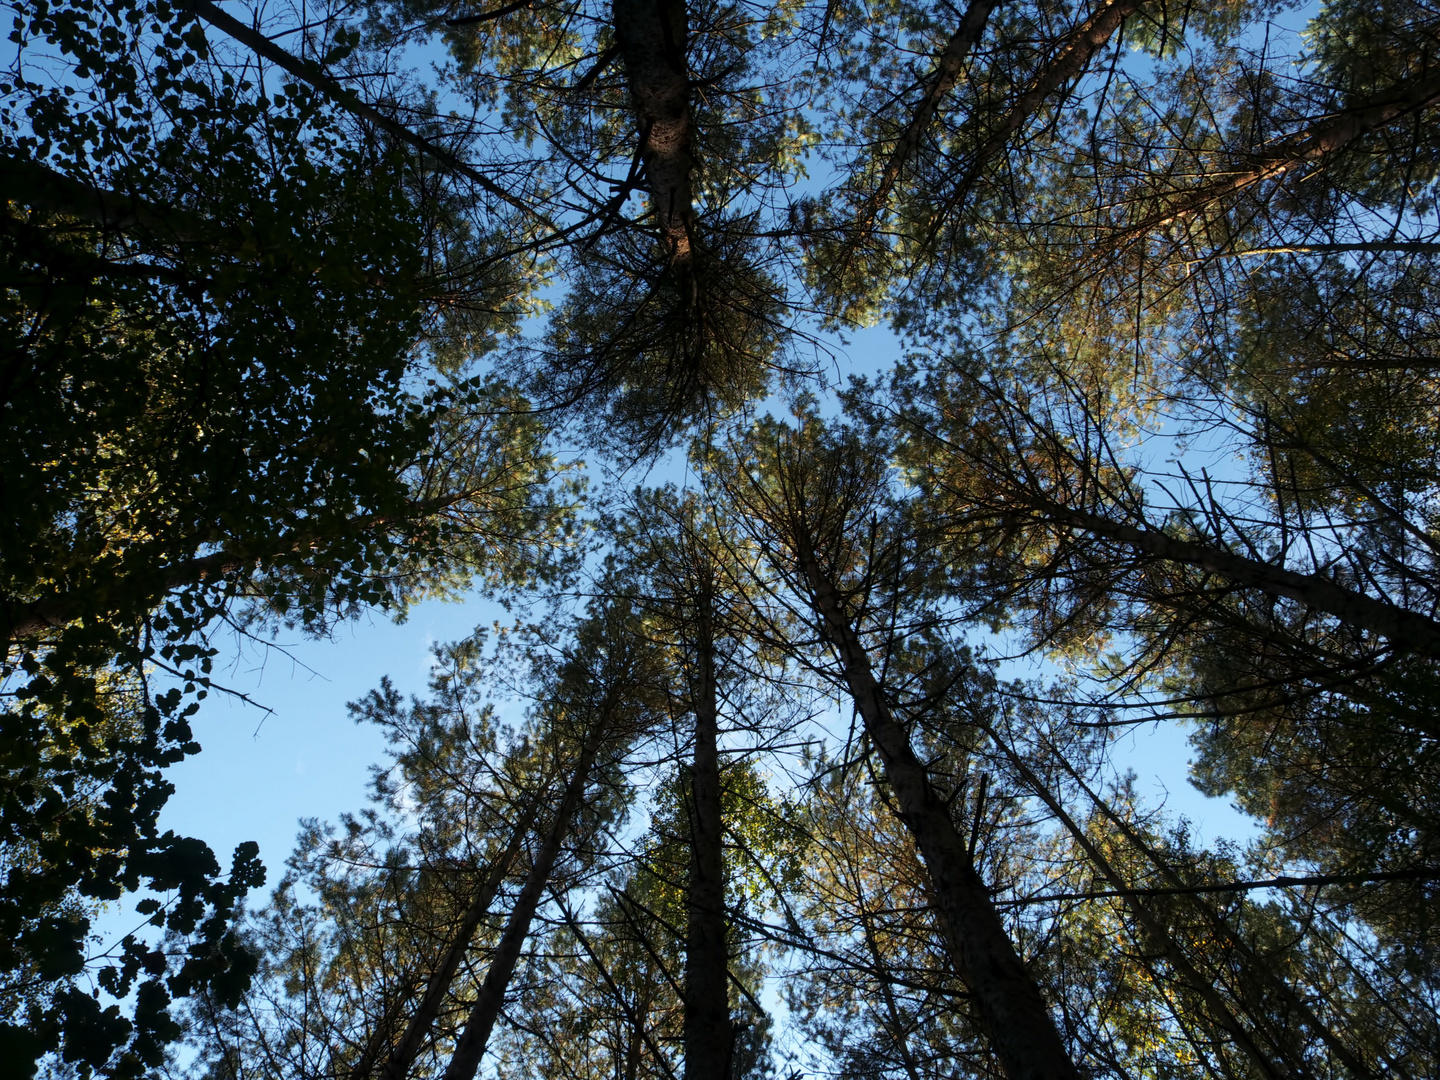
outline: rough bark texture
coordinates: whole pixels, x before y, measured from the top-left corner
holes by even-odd
[[[1118,523],[1104,516],[1046,501],[1035,506],[1052,524],[1068,526],[1124,544],[1164,560],[1197,566],[1246,587],[1296,601],[1309,608],[1335,616],[1343,622],[1378,633],[1396,648],[1440,658],[1440,623],[1420,614],[1351,590],[1321,576],[1297,573],[1285,568],[1202,544],[1175,538],[1159,530]]]
[[[405,1080],[433,1026],[442,1004],[481,921],[487,913],[517,856],[532,823],[533,806],[526,806],[520,814],[505,848],[497,857],[484,881],[480,885],[454,931],[438,964],[429,977],[424,993],[401,1038],[380,1070],[380,1076],[387,1080]],[[377,1055],[367,1051],[351,1074],[351,1080],[364,1080],[370,1073]]]
[[[673,265],[682,267],[690,262],[696,241],[692,178],[695,167],[687,53],[688,18],[684,0],[613,0],[613,15],[616,41],[622,57],[636,120],[645,180],[659,228]]]
[[[863,645],[846,616],[833,584],[827,579],[807,538],[801,535],[796,554],[825,633],[839,655],[845,678],[866,732],[879,755],[903,821],[916,842],[932,882],[939,920],[959,976],[973,994],[975,1012],[1009,1080],[1079,1080],[1079,1073],[1070,1058],[1039,989],[1017,953],[973,864],[967,847],[912,748],[908,735],[893,715]]]
[[[724,901],[721,794],[718,749],[717,693],[709,589],[700,588],[691,704],[696,725],[690,808],[691,860],[686,899],[687,917],[684,1030],[685,1080],[727,1080],[733,1037],[729,1012],[727,931]]]
[[[555,862],[572,819],[580,804],[592,766],[605,734],[604,724],[597,724],[587,737],[571,778],[540,849],[533,860],[529,874],[511,912],[477,998],[470,1011],[452,1057],[444,1073],[445,1080],[474,1080],[491,1033],[503,1005],[505,993],[521,953],[542,894],[547,886]]]

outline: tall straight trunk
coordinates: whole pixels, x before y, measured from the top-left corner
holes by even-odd
[[[644,1042],[643,1037],[642,1021],[638,1017],[630,1023],[630,1035],[628,1040],[623,1075],[623,1080],[637,1080]],[[643,1017],[643,1012],[637,1011]]]
[[[724,905],[721,792],[718,747],[717,693],[710,589],[707,582],[700,590],[691,696],[695,727],[690,816],[691,859],[686,898],[687,923],[683,1036],[686,1080],[724,1080],[728,1076],[733,1036],[729,1011],[727,926]]]
[[[612,10],[616,42],[621,55],[638,127],[638,152],[651,202],[672,264],[682,270],[689,266],[696,239],[692,179],[695,166],[687,50],[688,16],[684,0],[613,0]]]
[[[440,1008],[481,921],[485,916],[510,870],[531,827],[532,801],[522,808],[507,844],[492,865],[489,873],[476,891],[449,939],[439,963],[429,977],[424,993],[401,1038],[380,1070],[382,1080],[405,1080],[438,1015]],[[367,1080],[379,1051],[368,1047],[350,1075],[350,1080]]]
[[[1041,993],[1008,936],[983,881],[975,871],[970,852],[913,749],[906,731],[893,715],[861,641],[843,611],[837,592],[822,570],[808,535],[798,529],[796,554],[826,636],[837,650],[843,673],[866,732],[879,755],[902,820],[918,846],[932,884],[939,920],[958,974],[972,993],[977,1017],[1009,1080],[1079,1080],[1079,1073],[1070,1058]]]
[[[1025,498],[1049,524],[1079,529],[1167,561],[1193,565],[1244,586],[1272,595],[1292,599],[1310,609],[1332,615],[1351,626],[1376,632],[1396,648],[1440,658],[1440,622],[1406,608],[1356,592],[1319,575],[1297,573],[1271,563],[1239,555],[1210,545],[1176,538],[1158,529],[1137,527],[1027,494]]]
[[[540,900],[573,817],[580,804],[594,760],[604,739],[607,725],[601,720],[587,735],[574,771],[540,849],[533,860],[529,874],[510,914],[478,996],[472,1007],[444,1075],[445,1080],[474,1080],[491,1033],[502,1007],[506,990],[513,974]]]

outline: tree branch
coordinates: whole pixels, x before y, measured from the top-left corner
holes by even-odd
[[[451,27],[467,26],[492,21],[531,6],[533,0],[512,0],[512,2],[490,11],[473,15],[445,20],[445,25]]]
[[[1340,884],[1365,884],[1389,881],[1423,881],[1440,880],[1440,867],[1420,867],[1409,870],[1360,874],[1281,875],[1271,878],[1191,885],[1144,887],[1048,894],[996,902],[997,908],[1012,908],[1052,902],[1115,898],[1226,893],[1272,888],[1318,886]]]
[[[318,64],[298,58],[280,48],[265,36],[226,13],[208,0],[184,0],[185,4],[198,16],[301,81],[313,87],[356,116],[368,121],[394,138],[430,156],[448,170],[472,181],[488,193],[529,215],[534,213],[532,208],[502,188],[476,168],[462,161],[447,149],[412,131],[360,99],[356,93],[325,74]]]
[[[1051,63],[1034,76],[1024,93],[992,129],[989,136],[972,157],[969,167],[948,198],[945,209],[947,213],[963,202],[991,160],[1007,147],[1010,140],[1040,109],[1045,100],[1061,86],[1080,75],[1093,56],[1106,45],[1128,17],[1143,5],[1144,0],[1109,0],[1065,39]]]
[[[941,102],[957,82],[965,60],[982,35],[988,18],[999,0],[973,0],[957,28],[942,51],[934,74],[905,128],[893,147],[874,190],[865,200],[856,215],[855,226],[858,230],[868,230],[888,197],[905,165],[918,149],[921,140]]]

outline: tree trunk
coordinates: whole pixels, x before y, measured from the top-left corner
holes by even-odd
[[[1086,854],[1092,864],[1122,896],[1124,902],[1153,946],[1160,950],[1181,982],[1204,1001],[1212,1019],[1224,1030],[1263,1076],[1276,1080],[1290,1080],[1295,1077],[1308,1079],[1310,1075],[1302,1066],[1298,1069],[1284,1068],[1263,1053],[1247,1031],[1242,1027],[1224,999],[1205,976],[1196,970],[1157,917],[1152,914],[1143,901],[1126,883],[1099,848],[1073,819],[1049,789],[1029,767],[1017,752],[992,729],[982,724],[994,743],[1001,749],[1015,766],[1022,780],[1052,812]]]
[[[530,829],[534,804],[532,800],[522,808],[507,845],[494,862],[487,877],[476,892],[453,933],[439,963],[428,979],[425,991],[400,1040],[379,1072],[383,1080],[405,1080],[425,1040],[429,1034],[442,1004],[481,921],[488,912]],[[351,1073],[351,1080],[367,1080],[375,1055],[368,1053]]]
[[[982,35],[989,15],[999,0],[973,0],[941,54],[936,71],[905,128],[897,140],[873,191],[866,199],[857,215],[856,224],[861,230],[868,230],[888,197],[901,172],[920,145],[923,136],[940,104],[958,80],[965,60]]]
[[[1205,919],[1218,934],[1225,935],[1228,949],[1242,957],[1250,970],[1258,974],[1274,993],[1285,1001],[1357,1080],[1373,1080],[1376,1075],[1334,1032],[1272,967],[1250,949],[1209,905],[1201,901],[1197,905]],[[1175,890],[1185,889],[1186,885],[1170,865],[1147,843],[1067,765],[1066,769],[1100,812],[1120,830],[1131,844],[1142,852]],[[1397,1077],[1408,1077],[1406,1071],[1387,1059],[1387,1066]]]
[[[33,208],[80,219],[103,230],[133,234],[140,233],[166,243],[183,244],[217,244],[227,249],[240,248],[246,237],[235,229],[226,230],[212,222],[183,210],[152,204],[133,195],[92,186],[53,170],[46,165],[0,150],[0,181],[4,186],[7,198]]]
[[[1311,609],[1332,615],[1345,623],[1380,634],[1396,648],[1440,658],[1440,623],[1410,610],[1343,587],[1322,576],[1297,573],[1263,561],[1242,556],[1201,543],[1174,538],[1159,529],[1141,528],[1111,520],[1104,516],[1025,495],[1025,499],[1052,525],[1067,526],[1122,543],[1163,560],[1197,566],[1245,587],[1254,588],[1271,595],[1292,599]]]
[[[729,1010],[727,925],[724,904],[721,791],[718,749],[717,695],[709,582],[700,587],[691,705],[696,722],[690,810],[691,858],[686,900],[687,916],[684,1017],[685,1080],[727,1080],[733,1039]]]
[[[881,991],[890,1025],[892,1040],[899,1055],[908,1080],[922,1080],[919,1065],[909,1047],[905,1026],[896,1001],[891,981],[885,974],[887,963],[881,952],[872,923],[872,918],[866,907],[862,876],[856,873],[855,880],[860,918],[866,944]]]
[[[809,586],[822,629],[838,653],[845,678],[869,738],[879,754],[901,818],[917,844],[933,885],[940,925],[950,947],[957,973],[973,994],[976,1016],[1010,1080],[1080,1080],[1038,987],[1009,939],[985,886],[975,870],[966,845],[913,750],[907,734],[894,717],[859,637],[845,616],[832,583],[825,577],[807,535],[796,535],[799,568]]]
[[[1311,162],[1320,160],[1342,149],[1357,139],[1440,100],[1440,76],[1393,88],[1388,93],[1358,104],[1254,155],[1250,162],[1239,162],[1217,181],[1180,194],[1167,209],[1125,230],[1122,234],[1126,240],[1137,240],[1201,210],[1220,199],[1271,179],[1276,179]]]
[[[1082,74],[1090,59],[1107,44],[1128,16],[1143,6],[1144,0],[1110,0],[1065,39],[1052,61],[1036,75],[1015,105],[1003,115],[974,155],[962,179],[947,199],[948,207],[953,208],[963,201],[988,164],[1005,149],[1011,139],[1039,110],[1049,96],[1066,83]]]
[[[525,883],[510,914],[477,999],[473,1005],[444,1075],[445,1080],[474,1080],[491,1033],[503,1005],[505,993],[518,961],[541,897],[572,819],[581,801],[593,763],[606,733],[606,726],[602,720],[587,735],[573,774],[542,845],[533,862]]]
[[[639,153],[652,206],[673,267],[688,268],[696,240],[692,177],[695,167],[687,54],[688,18],[684,0],[613,0],[613,16],[616,41],[622,57],[638,127]]]

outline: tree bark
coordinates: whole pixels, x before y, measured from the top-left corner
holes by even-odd
[[[838,654],[845,679],[869,737],[879,755],[903,821],[918,846],[933,885],[940,925],[949,945],[958,976],[972,992],[977,1018],[1010,1080],[1079,1080],[1080,1074],[1071,1059],[1036,982],[1025,969],[972,862],[970,852],[912,748],[908,735],[893,715],[861,641],[845,615],[833,584],[826,578],[807,535],[797,529],[796,555],[824,633]]]
[[[639,150],[649,195],[672,266],[682,269],[688,267],[697,242],[692,182],[695,166],[687,52],[688,18],[684,0],[613,0],[615,38],[621,54],[638,127]]]
[[[513,974],[540,900],[573,817],[580,804],[594,761],[606,734],[606,725],[602,718],[587,735],[574,771],[540,849],[533,860],[529,874],[511,912],[477,998],[473,1005],[444,1074],[445,1080],[474,1080],[491,1033],[502,1008],[506,989]]]
[[[439,963],[428,978],[425,991],[400,1040],[389,1055],[380,1071],[383,1080],[405,1080],[438,1015],[440,1008],[481,921],[487,913],[517,856],[532,823],[531,816],[535,807],[532,800],[522,808],[507,844],[492,865],[489,873],[475,893],[452,934]],[[378,1052],[367,1051],[350,1075],[350,1080],[367,1080]]]
[[[696,724],[690,807],[691,857],[686,899],[687,917],[683,1038],[685,1059],[685,1080],[727,1080],[734,1036],[729,1013],[727,923],[724,904],[721,791],[718,749],[717,689],[715,669],[710,582],[699,585],[691,706]]]
[[[103,229],[124,233],[140,232],[166,242],[186,244],[198,243],[211,244],[225,240],[225,231],[214,223],[185,211],[156,205],[132,195],[93,186],[55,171],[40,163],[0,151],[0,180],[7,197],[30,207],[75,218]],[[235,236],[231,247],[240,248],[247,237]]]

